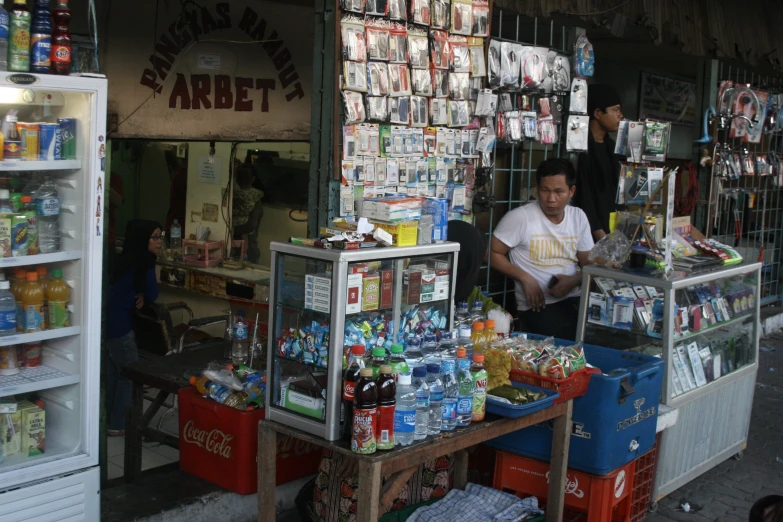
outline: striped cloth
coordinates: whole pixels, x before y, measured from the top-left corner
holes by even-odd
[[[463,520],[473,522],[518,522],[527,520],[543,513],[538,507],[537,497],[531,497],[521,499],[508,493],[469,482],[465,490],[452,490],[441,500],[433,504],[418,509],[408,518],[408,522],[441,522],[451,520]]]

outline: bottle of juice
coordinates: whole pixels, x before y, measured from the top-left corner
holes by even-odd
[[[24,332],[28,333],[42,331],[45,329],[44,315],[44,291],[42,286],[38,279],[38,272],[28,272],[26,276],[27,281],[22,291],[22,304],[24,312],[25,322],[25,327]]]
[[[40,266],[35,270],[38,274],[39,281],[44,291],[43,323],[45,326],[44,330],[49,328],[48,323],[49,319],[48,306],[48,302],[46,296],[46,292],[49,281],[49,277],[45,266]]]
[[[10,291],[14,295],[16,303],[17,319],[17,331],[22,332],[24,331],[25,321],[25,316],[22,304],[22,291],[26,282],[26,270],[20,268],[15,271],[15,277],[11,285]]]
[[[495,330],[495,320],[487,320],[485,323],[485,343],[487,346],[492,343],[498,340],[498,336]]]
[[[69,315],[67,309],[70,288],[64,280],[61,268],[52,271],[52,279],[48,284],[45,291],[48,309],[48,317],[47,328],[51,329],[62,328],[70,326]]]
[[[484,351],[485,338],[484,329],[484,323],[480,321],[473,322],[473,330],[471,335],[471,339],[474,344],[474,353],[483,353]]]

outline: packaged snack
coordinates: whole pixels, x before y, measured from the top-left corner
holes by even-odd
[[[497,387],[510,384],[509,375],[511,368],[511,354],[505,345],[498,343],[494,343],[488,346],[484,353],[484,364],[489,376],[488,381],[487,389],[492,390]]]

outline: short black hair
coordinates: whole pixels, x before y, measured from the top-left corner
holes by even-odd
[[[767,508],[776,504],[779,502],[783,501],[783,496],[777,495],[769,495],[757,500],[751,508],[749,516],[749,522],[763,522],[764,518],[764,513]]]
[[[542,178],[559,175],[564,175],[566,178],[566,182],[569,188],[575,186],[576,182],[576,173],[573,165],[569,160],[561,158],[549,158],[540,163],[536,171],[536,180],[538,185],[540,185]]]

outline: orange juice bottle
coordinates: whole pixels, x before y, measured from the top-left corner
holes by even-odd
[[[49,317],[48,308],[48,304],[46,296],[46,292],[47,286],[49,282],[49,277],[45,266],[39,266],[36,270],[38,274],[39,280],[44,290],[45,299],[44,300],[44,308],[43,323],[47,326],[43,329],[49,329],[48,323]]]
[[[24,323],[25,316],[22,304],[22,291],[26,281],[26,271],[21,268],[15,270],[15,277],[11,284],[10,291],[15,296],[17,315],[17,331],[22,332],[24,331],[25,321]]]
[[[481,321],[477,321],[473,323],[471,339],[473,341],[475,353],[483,353],[485,345],[485,324]]]
[[[26,276],[27,281],[22,291],[22,304],[24,312],[25,322],[25,327],[24,332],[28,333],[41,331],[45,330],[44,313],[44,291],[42,286],[38,279],[38,272],[28,272]]]
[[[52,279],[48,284],[45,291],[48,309],[48,317],[47,328],[51,329],[62,328],[70,326],[69,315],[67,309],[70,288],[63,278],[62,270],[56,269],[52,271]]]

